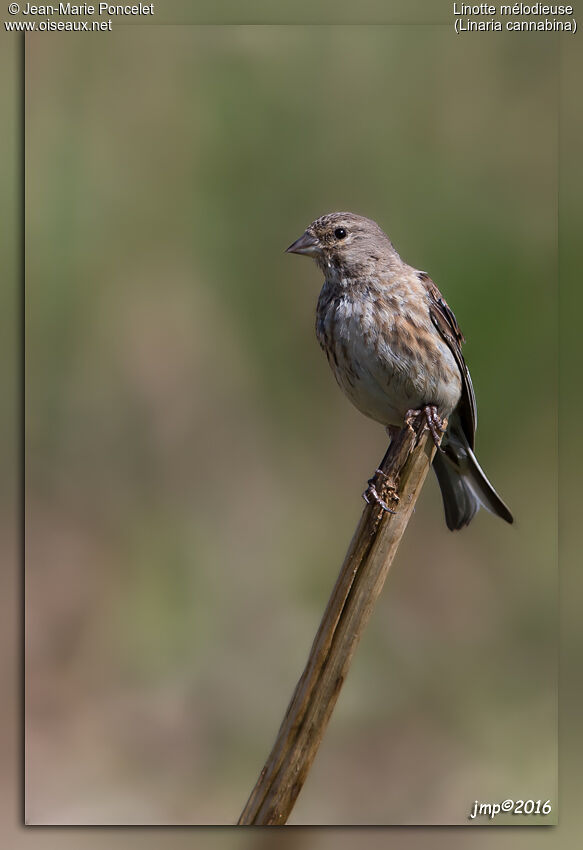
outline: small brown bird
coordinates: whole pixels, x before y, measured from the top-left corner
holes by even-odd
[[[429,276],[405,263],[376,222],[349,212],[337,212],[319,218],[310,224],[302,236],[287,248],[287,252],[312,256],[326,277],[317,303],[316,334],[341,389],[362,413],[386,426],[389,431],[402,427],[407,416],[414,411],[423,411],[436,444],[442,434],[442,418],[449,419],[441,450],[436,453],[433,464],[442,493],[447,527],[453,531],[467,525],[481,506],[512,524],[513,517],[484,474],[474,454],[474,440],[477,418],[476,403],[470,375],[460,349],[464,339],[453,313]]]

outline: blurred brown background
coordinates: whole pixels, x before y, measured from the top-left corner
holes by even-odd
[[[463,326],[479,406],[478,455],[518,520],[512,529],[482,511],[469,529],[453,536],[445,527],[438,487],[428,481],[291,823],[465,823],[474,800],[549,799],[556,805],[556,475],[558,42],[549,36],[456,38],[449,27],[164,26],[119,28],[105,37],[28,37],[26,61],[27,347],[26,816],[32,824],[227,824],[235,821],[275,736],[361,509],[360,492],[387,445],[383,429],[359,416],[337,389],[313,335],[313,311],[321,280],[315,267],[282,251],[317,214],[348,208],[379,220],[407,261],[431,273]]]

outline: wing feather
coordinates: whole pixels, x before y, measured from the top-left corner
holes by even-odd
[[[462,353],[461,346],[465,340],[454,314],[449,307],[436,285],[425,272],[420,272],[419,277],[425,286],[430,302],[430,314],[432,322],[450,349],[460,370],[462,381],[462,395],[457,409],[459,413],[462,427],[465,435],[471,448],[474,449],[474,440],[477,421],[477,406],[471,378]]]

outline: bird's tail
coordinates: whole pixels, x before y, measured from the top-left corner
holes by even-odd
[[[481,468],[458,422],[454,418],[443,441],[443,451],[437,451],[433,462],[433,466],[441,489],[447,526],[451,530],[457,530],[467,525],[481,506],[508,522],[513,523],[513,515],[496,492]]]

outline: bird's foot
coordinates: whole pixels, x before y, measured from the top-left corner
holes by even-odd
[[[395,514],[396,512],[388,506],[384,498],[389,495],[392,501],[398,501],[399,498],[396,492],[396,487],[390,478],[380,468],[375,470],[375,475],[368,480],[368,485],[363,494],[363,499],[369,504],[376,504],[385,512]],[[378,490],[377,485],[381,491],[380,495]]]
[[[441,452],[442,450],[440,443],[447,426],[447,422],[439,416],[436,405],[426,405],[420,409],[411,409],[407,411],[405,418],[405,423],[411,427],[413,422],[421,417],[425,420],[425,424],[431,433],[435,445]]]

